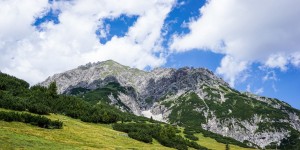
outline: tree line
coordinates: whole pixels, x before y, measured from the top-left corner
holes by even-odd
[[[117,124],[113,124],[113,129],[124,132],[128,133],[128,136],[134,139],[147,143],[152,143],[152,140],[155,139],[160,143],[165,146],[175,148],[181,150],[187,150],[189,146],[190,147],[201,150],[207,150],[207,148],[203,147],[196,143],[196,142],[185,139],[181,136],[176,133],[180,132],[178,129],[170,125],[153,124],[149,123],[138,123],[140,124],[134,123],[115,123]]]
[[[60,129],[63,127],[63,123],[62,122],[57,120],[55,121],[53,121],[43,116],[38,115],[34,115],[27,113],[10,112],[0,111],[0,120],[7,121],[7,122],[11,122],[13,121],[26,123],[43,128],[52,129]]]
[[[61,95],[57,94],[57,87],[55,82],[51,83],[48,87],[37,85],[30,87],[28,83],[22,80],[6,74],[0,72],[0,107],[19,111],[29,111],[29,112],[41,115],[47,115],[51,113],[55,113],[65,115],[73,118],[80,119],[85,122],[102,123],[114,123],[118,121],[127,122],[133,121],[138,122],[142,122],[149,121],[150,119],[143,117],[136,116],[129,113],[123,112],[116,108],[105,103],[96,104],[94,103],[90,103],[84,99],[76,96],[66,95]]]

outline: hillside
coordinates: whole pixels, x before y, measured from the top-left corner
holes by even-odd
[[[0,121],[0,133],[1,131],[0,140],[0,149],[150,149],[160,150],[167,149],[172,149],[161,145],[156,141],[154,143],[150,144],[143,143],[130,138],[124,133],[113,130],[110,125],[104,124],[100,124],[88,123],[62,115],[51,114],[47,117],[53,120],[60,120],[64,122],[64,126],[62,130],[56,130],[42,129],[38,127],[17,122],[10,122]],[[200,138],[197,142],[202,145],[211,149],[214,150],[224,149],[226,145],[218,142],[213,139],[204,136],[199,134],[198,137]],[[231,150],[248,150],[245,148],[239,147],[234,145],[230,145]],[[0,111],[10,111],[12,110],[0,109]]]
[[[44,129],[30,125],[22,123],[14,122],[8,122],[0,121],[0,149],[150,149],[171,149],[163,146],[156,142],[152,144],[147,144],[127,137],[125,133],[119,132],[112,129],[110,125],[102,124],[87,123],[82,121],[61,115],[56,115],[52,114],[47,117],[53,120],[59,120],[63,121],[64,125],[63,129],[58,129],[54,130]]]
[[[48,86],[51,82],[56,82],[58,87],[58,92],[77,96],[89,101],[96,103],[104,103],[114,106],[123,111],[132,113],[139,116],[152,117],[153,119],[185,127],[195,133],[203,133],[207,136],[219,139],[220,142],[237,144],[241,146],[248,146],[264,148],[269,147],[275,148],[291,136],[295,134],[299,137],[300,127],[300,111],[292,107],[288,104],[275,98],[269,98],[249,93],[242,93],[230,87],[227,83],[207,69],[201,68],[188,68],[188,67],[176,69],[170,68],[157,68],[148,72],[125,66],[111,60],[107,61],[84,65],[74,69],[50,77],[39,85]],[[219,138],[220,135],[229,138]]]
[[[16,122],[20,122],[10,131],[16,131],[20,129],[24,132],[29,133],[36,133],[27,128],[20,128],[24,123],[33,127],[39,127],[38,131],[46,131],[47,128],[47,135],[43,132],[37,132],[36,135],[44,135],[48,138],[48,135],[55,134],[55,136],[51,137],[50,141],[30,136],[32,143],[28,143],[23,139],[24,135],[15,135],[15,133],[4,131],[2,131],[10,135],[7,139],[8,144],[0,145],[0,146],[6,149],[7,146],[14,146],[13,142],[18,142],[18,137],[24,140],[17,144],[15,144],[26,148],[31,146],[31,144],[39,146],[41,141],[44,143],[51,143],[53,139],[57,142],[56,137],[60,141],[68,143],[73,138],[73,134],[78,134],[75,132],[80,132],[78,140],[82,141],[82,145],[89,146],[90,141],[86,141],[85,137],[80,137],[80,135],[85,135],[89,136],[99,132],[104,133],[104,136],[107,136],[105,131],[99,130],[92,127],[88,127],[92,131],[86,130],[85,126],[80,126],[81,124],[79,120],[92,124],[95,126],[106,124],[106,128],[111,129],[107,132],[111,132],[113,127],[114,130],[123,131],[122,136],[126,137],[129,141],[122,141],[121,143],[130,145],[132,139],[146,143],[151,146],[155,146],[159,143],[167,147],[185,150],[192,148],[203,150],[208,150],[194,141],[185,138],[179,134],[180,130],[176,127],[147,118],[120,111],[120,110],[112,106],[102,103],[93,104],[93,103],[74,96],[60,95],[56,93],[57,88],[55,83],[51,83],[48,87],[36,86],[29,87],[27,82],[6,74],[0,73],[0,108],[10,109],[10,111],[2,109],[0,111],[0,122],[4,121],[3,129],[6,129]],[[109,143],[104,143],[104,145],[111,146],[122,146],[122,144],[113,142]],[[64,118],[67,116],[76,119],[80,123],[72,122],[68,123],[69,119]],[[75,126],[71,133],[66,132],[70,126]],[[53,114],[60,114],[65,116],[63,117],[53,117]],[[112,142],[116,138],[115,135],[111,135],[112,139],[106,138]],[[60,143],[53,143],[60,147]],[[92,138],[98,141],[97,137]],[[78,143],[75,140],[71,143]],[[74,147],[81,147],[76,145]],[[118,132],[112,132],[113,134]]]

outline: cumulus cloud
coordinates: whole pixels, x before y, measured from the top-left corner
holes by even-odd
[[[34,17],[38,17],[43,12],[44,8],[48,6],[48,1],[46,0],[39,0],[28,2],[29,1],[13,0],[8,1],[6,0],[1,0],[0,3],[0,21],[1,19],[0,28],[1,48],[3,47],[5,43],[3,42],[13,42],[13,40],[21,40],[21,39],[26,37],[35,30],[31,25],[34,21]]]
[[[252,1],[246,0],[209,0],[205,6],[200,9],[200,17],[192,20],[188,23],[189,33],[184,35],[174,35],[173,41],[170,45],[171,49],[176,52],[183,52],[195,49],[208,50],[216,53],[220,53],[225,55],[217,71],[220,74],[233,85],[238,76],[242,73],[254,62],[259,62],[264,66],[270,68],[278,68],[283,71],[288,70],[287,65],[291,64],[298,67],[300,66],[300,54],[299,56],[300,46],[299,42],[300,36],[300,22],[299,18],[300,10],[298,8],[300,1],[290,0],[277,0],[275,3],[267,0],[256,0]]]
[[[88,62],[102,61],[108,59],[113,59],[123,64],[142,69],[148,66],[155,67],[165,63],[165,55],[166,51],[161,45],[161,31],[165,19],[172,8],[175,2],[174,0],[165,0],[161,1],[155,0],[128,0],[120,5],[120,0],[86,0],[64,1],[54,1],[50,4],[47,0],[25,1],[19,0],[3,1],[0,1],[0,49],[1,53],[0,58],[0,68],[2,72],[9,73],[21,78],[25,79],[31,83],[36,83],[44,80],[47,76],[70,69]],[[138,16],[137,20],[124,37],[119,37],[115,36],[104,44],[99,43],[99,36],[104,38],[109,31],[109,27],[103,26],[105,18],[117,18],[121,15],[132,16]],[[37,17],[41,17],[50,9],[55,10],[59,10],[59,23],[55,24],[51,21],[44,22],[40,26],[42,30],[38,30],[32,25]],[[100,29],[100,35],[96,35],[95,32]]]
[[[219,74],[222,74],[225,80],[229,81],[229,83],[232,87],[235,84],[236,78],[243,78],[242,74],[240,73],[243,71],[247,68],[247,63],[246,61],[242,61],[236,60],[236,59],[228,55],[224,57],[221,62],[221,66],[217,68],[216,72]]]

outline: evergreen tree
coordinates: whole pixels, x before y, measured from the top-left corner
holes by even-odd
[[[153,123],[154,121],[152,117],[151,115],[150,122]]]
[[[297,132],[298,131],[292,130],[289,137],[285,138],[282,140],[280,145],[279,148],[280,149],[284,150],[299,149],[300,145],[299,133]]]
[[[230,147],[228,143],[226,145],[226,150],[230,150]]]
[[[53,82],[49,85],[48,90],[49,94],[52,98],[56,98],[58,96],[57,93],[57,89],[56,82]]]

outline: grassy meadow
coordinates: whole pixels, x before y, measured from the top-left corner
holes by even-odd
[[[7,149],[114,149],[156,149],[160,150],[163,149],[170,149],[159,144],[158,142],[154,141],[153,144],[147,144],[130,138],[124,133],[113,130],[109,125],[99,124],[87,123],[61,115],[52,114],[47,117],[53,120],[58,120],[63,121],[64,124],[63,129],[45,129],[34,126],[28,124],[16,122],[10,122],[0,121],[0,149],[6,150]]]
[[[214,139],[207,137],[205,137],[201,134],[194,134],[200,139],[196,142],[199,144],[210,149],[215,150],[225,150],[226,144],[220,143],[218,142]],[[230,150],[254,150],[250,148],[245,148],[234,145],[230,145]]]
[[[28,124],[17,122],[10,122],[0,121],[0,150],[19,149],[47,149],[51,150],[64,149],[88,149],[109,149],[113,150],[130,149],[155,150],[159,150],[172,149],[161,145],[155,140],[152,144],[148,144],[129,138],[126,133],[121,132],[113,130],[110,125],[89,123],[83,122],[77,119],[74,119],[66,116],[54,114],[45,116],[52,120],[59,120],[63,122],[63,129],[46,129],[38,127]],[[215,140],[209,137],[205,137],[201,134],[195,134],[199,139],[197,143],[210,149],[215,150],[225,150],[225,144],[219,143]],[[230,150],[249,150],[251,149],[242,148],[234,145],[230,145]],[[1,109],[0,107],[0,111],[10,111],[12,110]],[[180,129],[183,131],[183,128]]]

